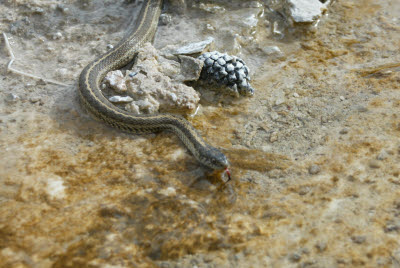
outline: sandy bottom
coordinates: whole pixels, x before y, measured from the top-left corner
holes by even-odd
[[[0,267],[125,267],[129,266],[192,267],[298,267],[395,267],[400,266],[400,133],[400,1],[336,1],[313,33],[297,30],[287,31],[282,39],[271,34],[271,17],[260,18],[253,32],[247,31],[240,16],[258,15],[261,8],[245,8],[218,2],[226,11],[206,12],[193,7],[181,15],[170,12],[173,22],[159,28],[155,42],[156,48],[189,40],[198,41],[213,35],[216,50],[236,53],[247,62],[252,71],[252,84],[256,91],[254,98],[233,102],[222,97],[217,101],[204,101],[200,113],[190,120],[210,144],[222,149],[230,159],[233,180],[225,185],[218,176],[208,175],[171,133],[137,136],[122,133],[94,120],[81,108],[77,96],[77,78],[85,65],[121,38],[137,5],[128,1],[81,1],[11,0],[0,3],[0,31],[7,33],[16,58],[14,68],[66,84],[61,86],[5,72],[9,56],[1,37],[0,111]],[[267,46],[278,46],[283,54],[274,58],[266,50]],[[236,32],[240,39],[231,38]]]

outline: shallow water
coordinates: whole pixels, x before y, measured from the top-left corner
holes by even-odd
[[[226,184],[218,175],[206,173],[173,135],[168,133],[145,136],[131,136],[109,128],[91,118],[78,104],[76,80],[81,70],[88,62],[122,37],[135,2],[95,1],[64,1],[62,7],[51,1],[6,1],[0,5],[0,13],[5,15],[0,22],[0,29],[8,33],[16,58],[15,67],[44,77],[58,80],[70,86],[59,87],[2,71],[0,134],[2,158],[0,164],[0,264],[7,267],[94,266],[230,267],[299,266],[329,267],[336,266],[396,266],[400,262],[399,219],[400,156],[399,85],[400,3],[393,1],[335,1],[316,28],[307,30],[304,26],[286,24],[279,15],[266,8],[271,2],[214,1],[205,7],[193,0],[182,14],[176,14],[169,5],[164,12],[172,15],[172,23],[158,28],[154,46],[161,48],[168,44],[204,40],[208,35],[215,38],[215,50],[238,55],[246,61],[252,72],[252,85],[257,91],[253,98],[236,101],[223,97],[202,102],[201,111],[191,121],[209,143],[222,149],[230,159],[233,180]],[[7,50],[2,48],[0,62],[4,67],[8,60]],[[270,54],[269,46],[278,46],[282,54]],[[279,25],[282,35],[273,32],[274,21]],[[10,102],[9,93],[17,94],[19,99]]]

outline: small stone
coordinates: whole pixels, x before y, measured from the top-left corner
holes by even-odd
[[[301,255],[297,253],[294,253],[289,256],[289,260],[293,261],[291,262],[296,262],[300,261],[301,257]]]
[[[32,10],[33,12],[39,14],[43,14],[44,13],[44,9],[39,7],[34,7]]]
[[[384,230],[386,231],[384,232],[389,232],[398,231],[400,228],[398,225],[392,224],[387,224],[389,225],[386,225]]]
[[[206,40],[194,43],[191,43],[178,48],[171,54],[178,55],[189,55],[194,54],[201,53],[208,48],[214,43],[214,38],[212,37],[208,37]]]
[[[369,163],[369,167],[375,169],[381,168],[380,167],[380,163],[376,160],[371,160]]]
[[[171,187],[169,187],[165,189],[162,189],[158,192],[161,194],[167,196],[176,196],[176,192],[175,188]]]
[[[40,97],[36,96],[32,97],[28,100],[32,103],[35,103],[41,100]]]
[[[17,95],[13,93],[10,93],[6,95],[5,100],[6,102],[11,103],[16,103],[19,99],[20,101],[20,97]]]
[[[341,130],[340,129],[339,134],[343,134],[341,135],[346,134],[348,133],[348,129],[346,128],[345,128]]]
[[[345,99],[345,97],[343,96],[341,96],[339,97],[341,101],[344,101]]]
[[[368,110],[368,108],[364,106],[357,106],[357,111],[360,112],[367,112]]]
[[[321,170],[321,168],[317,165],[314,164],[310,166],[308,170],[311,175],[313,175],[318,174]]]
[[[58,33],[53,34],[53,40],[57,40],[62,38],[62,33],[60,32],[56,32]]]
[[[113,49],[115,47],[111,44],[109,44],[106,46],[107,50]]]
[[[270,142],[272,143],[278,140],[278,132],[272,132],[270,136]]]
[[[381,150],[379,154],[377,156],[377,160],[383,160],[387,159],[389,155],[388,154],[385,150]]]
[[[134,100],[129,96],[113,96],[109,98],[109,101],[113,103],[124,103],[131,102]]]
[[[206,27],[206,29],[210,31],[214,31],[215,29],[211,24],[207,24]]]
[[[297,98],[300,97],[298,93],[294,92],[296,93],[293,93],[293,97]]]
[[[277,58],[279,58],[283,56],[284,55],[282,51],[278,48],[280,47],[274,46],[267,46],[269,47],[265,47],[264,46],[263,51],[266,55],[271,56]]]
[[[351,238],[354,243],[361,244],[365,242],[366,241],[366,237],[364,236],[355,236],[351,237]]]
[[[319,242],[314,246],[319,250],[317,251],[322,252],[326,250],[327,246],[325,242]]]
[[[133,77],[137,75],[137,72],[131,72],[127,75],[132,78]]]

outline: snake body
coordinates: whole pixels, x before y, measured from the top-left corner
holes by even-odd
[[[127,132],[138,134],[155,133],[164,130],[169,130],[176,134],[187,148],[200,163],[214,170],[227,170],[228,165],[228,161],[225,155],[216,148],[206,143],[190,123],[181,116],[170,114],[133,114],[118,108],[108,101],[103,95],[100,89],[100,85],[107,72],[121,68],[132,61],[138,50],[144,43],[152,41],[156,31],[159,17],[161,13],[162,0],[145,0],[136,22],[131,24],[125,36],[116,46],[87,65],[80,74],[79,83],[79,94],[83,104],[91,114],[111,126]]]

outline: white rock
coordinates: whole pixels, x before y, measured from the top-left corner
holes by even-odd
[[[63,36],[61,32],[57,32],[53,34],[53,40],[61,39]]]
[[[268,47],[264,47],[263,50],[265,53],[266,54],[269,56],[277,58],[282,57],[284,55],[282,51],[278,48],[280,47],[274,46],[266,46]]]
[[[125,92],[127,89],[124,76],[120,70],[115,70],[117,71],[112,71],[107,74],[104,80],[111,88],[118,92]]]
[[[192,43],[182,46],[173,51],[172,54],[179,55],[188,55],[192,54],[201,53],[214,42],[214,38],[213,37],[209,37],[205,40],[200,42]]]
[[[222,14],[226,12],[225,8],[217,5],[218,4],[208,4],[200,3],[199,8],[211,13],[218,14]]]
[[[165,189],[162,189],[158,192],[161,194],[167,196],[176,196],[176,192],[175,188],[171,187],[169,187]]]
[[[129,96],[113,96],[109,98],[109,101],[113,103],[124,103],[131,102],[134,100]]]
[[[127,97],[115,96],[109,101],[116,102],[131,102],[125,105],[125,109],[136,114],[145,114],[161,112],[174,112],[190,114],[195,110],[200,99],[199,95],[193,88],[181,83],[185,81],[197,80],[199,78],[203,63],[202,61],[186,56],[181,55],[174,58],[178,61],[163,57],[159,53],[152,45],[148,43],[141,48],[137,57],[137,61],[132,71],[128,71],[127,75],[123,76],[122,72],[118,71],[111,72],[107,74],[106,79],[107,83],[114,89],[119,92],[124,91],[130,96]]]
[[[64,182],[61,177],[56,177],[52,178],[49,178],[47,181],[47,185],[46,190],[48,195],[53,198],[60,199],[65,197],[65,188],[66,188],[63,184]]]
[[[317,21],[321,16],[323,11],[325,11],[330,1],[327,1],[325,4],[320,2],[319,0],[286,0],[286,12],[288,16],[292,18],[294,22],[299,23],[311,23]]]

